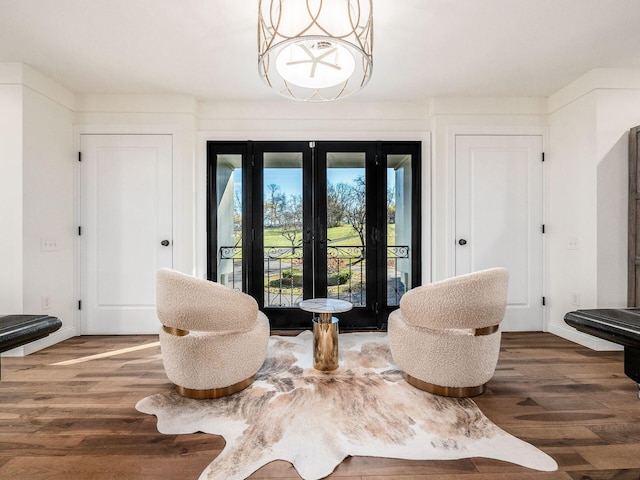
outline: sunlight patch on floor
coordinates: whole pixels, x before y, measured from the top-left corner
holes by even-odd
[[[138,346],[125,348],[108,352],[101,353],[79,358],[55,363],[51,364],[57,366],[71,365],[85,362],[97,359],[106,358],[135,351],[141,350],[153,347],[159,346],[161,342],[154,342],[152,343],[146,344]]]

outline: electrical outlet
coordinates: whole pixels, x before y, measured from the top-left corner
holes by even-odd
[[[41,241],[41,252],[57,251],[59,250],[58,246],[57,241],[56,239],[48,238],[42,238]]]
[[[580,306],[580,294],[577,292],[571,292],[571,305],[574,306]]]
[[[579,238],[577,237],[569,237],[568,240],[567,249],[570,250],[579,250],[580,248]]]
[[[49,296],[42,296],[41,299],[42,306],[42,310],[47,310],[51,308],[51,301]]]

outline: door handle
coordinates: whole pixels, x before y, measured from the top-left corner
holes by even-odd
[[[318,238],[319,244],[321,248],[324,248],[325,243],[327,242],[326,233],[327,233],[323,225],[322,224],[318,224],[318,230],[319,234],[316,236],[320,237]]]
[[[166,246],[165,247],[170,245],[170,241],[165,239],[161,243],[162,246]]]
[[[464,239],[460,239],[458,242],[459,245],[463,246],[467,244],[467,241]]]
[[[380,232],[378,228],[374,227],[372,229],[372,243],[375,245],[377,245],[380,239]]]

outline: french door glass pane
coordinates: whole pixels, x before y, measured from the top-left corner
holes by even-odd
[[[216,174],[217,242],[218,247],[217,258],[217,281],[221,284],[237,290],[242,290],[243,281],[242,266],[242,155],[236,154],[217,155],[216,164]]]
[[[366,223],[366,185],[365,166],[366,154],[359,152],[335,153],[327,153],[327,297],[347,300],[355,306],[366,306]]]
[[[302,181],[303,177],[302,166],[302,152],[269,152],[264,154],[263,187],[263,204],[264,210],[263,227],[264,249],[264,307],[297,308],[297,303],[303,299],[303,250],[302,246],[303,228]]]
[[[387,246],[386,259],[387,281],[387,306],[398,306],[403,294],[412,287],[411,283],[412,227],[412,193],[411,188],[412,182],[411,155],[387,155]]]

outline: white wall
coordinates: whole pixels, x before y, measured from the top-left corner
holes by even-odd
[[[74,277],[73,178],[73,141],[71,124],[73,103],[73,95],[23,64],[3,64],[0,68],[0,122],[7,122],[0,129],[0,151],[2,155],[0,182],[3,205],[10,207],[2,209],[3,234],[0,242],[8,242],[1,250],[0,257],[3,268],[0,277],[1,298],[0,313],[46,314],[59,317],[64,321],[61,329],[47,338],[13,350],[5,355],[28,353],[75,335],[75,318],[73,281]],[[43,252],[42,239],[55,241],[56,245],[53,251]],[[48,307],[43,309],[42,297],[49,297]]]
[[[551,155],[548,166],[550,173],[549,255],[550,299],[550,331],[596,349],[620,348],[611,343],[579,333],[564,323],[564,313],[578,309],[601,308],[622,308],[626,307],[627,269],[628,137],[628,130],[640,123],[640,71],[605,69],[591,72],[555,94],[549,99],[550,119]]]
[[[3,84],[0,76],[0,206],[0,266],[0,314],[21,313],[23,306],[23,268],[22,264],[23,238],[22,225],[23,221],[22,202],[22,86],[15,84]]]
[[[25,88],[23,100],[23,235],[24,311],[58,316],[64,321],[60,333],[70,328],[70,336],[75,334],[75,316],[77,300],[74,296],[74,242],[76,229],[74,225],[74,162],[78,160],[73,148],[72,115],[71,109],[30,88]],[[55,242],[54,251],[43,251],[42,244],[45,240]],[[49,297],[49,308],[44,309],[42,297]]]
[[[564,323],[563,317],[566,312],[580,308],[595,308],[597,287],[597,221],[596,148],[595,95],[586,95],[550,114],[550,152],[547,165],[549,172],[549,216],[547,222],[547,234],[549,257],[549,292],[550,330],[567,338],[574,331]],[[571,305],[573,292],[580,296],[580,305]],[[578,245],[569,245],[570,240]]]
[[[199,123],[199,131],[221,140],[237,139],[224,136],[238,137],[245,140],[342,140],[345,134],[349,135],[351,140],[368,140],[375,139],[384,140],[384,135],[405,134],[409,136],[414,132],[428,132],[428,106],[425,102],[399,103],[365,103],[351,102],[347,99],[343,101],[322,103],[288,102],[205,102],[200,104]]]

